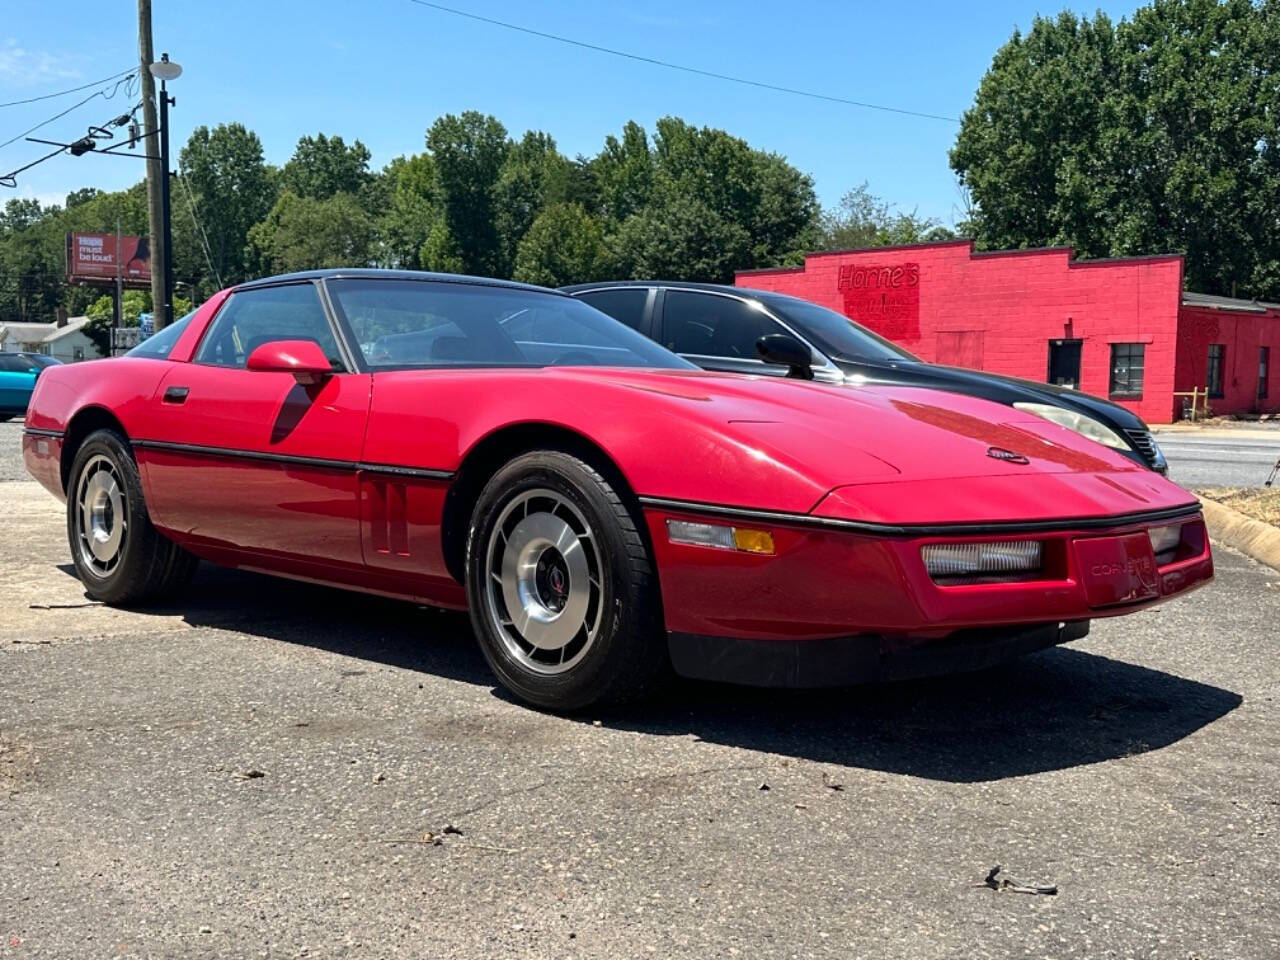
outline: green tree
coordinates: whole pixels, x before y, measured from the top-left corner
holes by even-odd
[[[264,221],[250,229],[248,241],[258,260],[269,272],[276,273],[340,266],[368,266],[373,257],[376,237],[374,221],[352,194],[340,193],[322,200],[297,196],[289,191],[284,191]]]
[[[280,171],[280,185],[282,190],[289,190],[299,197],[322,200],[339,193],[359,194],[373,178],[368,166],[372,154],[358,138],[349,147],[340,136],[327,137],[323,132],[313,136],[303,136],[298,141],[293,155]]]
[[[647,141],[642,130],[630,124],[616,150],[607,143],[604,156],[596,161],[597,175],[613,185],[601,187],[605,210],[624,209],[637,202],[641,203],[618,227],[615,238],[618,258],[623,268],[638,275],[721,282],[731,281],[735,269],[769,266],[796,260],[802,251],[816,242],[817,205],[811,179],[776,155],[752,149],[746,142],[714,128],[697,128],[675,117],[660,119],[652,146],[650,174],[646,177],[640,151]]]
[[[174,208],[186,206],[185,188],[190,190],[207,240],[213,268],[226,286],[247,279],[246,243],[250,229],[265,218],[275,202],[277,173],[265,163],[259,137],[238,123],[220,125],[211,131],[205,126],[197,127],[180,153],[179,167],[186,184],[176,185],[173,197]],[[194,232],[186,260],[174,257],[184,275],[205,272],[203,256],[197,258]],[[175,216],[175,228],[181,220]]]
[[[89,304],[85,311],[89,321],[82,329],[104,357],[111,354],[111,330],[114,323],[114,300],[112,294],[104,294]],[[150,292],[138,290],[125,290],[121,299],[121,326],[127,328],[139,327],[141,314],[153,310]],[[175,295],[173,303],[174,317],[179,318],[192,310],[193,305],[191,301],[179,295]]]
[[[734,271],[751,261],[752,238],[746,227],[723,217],[708,204],[694,195],[673,190],[661,190],[655,199],[623,224],[616,238],[616,254],[622,275],[647,278],[725,283],[732,282]]]
[[[437,119],[427,133],[426,142],[434,163],[443,208],[444,232],[436,231],[437,239],[447,235],[448,241],[438,243],[432,248],[438,251],[450,250],[463,271],[476,275],[502,276],[504,258],[496,223],[495,188],[511,146],[505,128],[496,118],[468,110],[460,116],[449,114]]]
[[[518,245],[546,204],[565,202],[572,175],[572,163],[558,152],[554,139],[545,133],[528,131],[521,140],[510,147],[493,190],[495,222],[500,251],[500,273],[508,277],[514,267]]]
[[[407,157],[397,157],[385,168],[382,175],[389,188],[389,195],[379,220],[378,229],[381,240],[381,261],[392,267],[417,270],[423,266],[420,253],[433,227],[442,220],[442,212],[439,187],[432,158],[426,153]]]
[[[601,225],[578,204],[561,203],[548,206],[538,215],[520,242],[515,261],[514,279],[550,287],[602,279],[610,275],[612,264]]]
[[[88,202],[100,195],[101,191],[93,187],[85,187],[73,191],[67,194],[64,205],[65,209],[69,210],[72,208]]]
[[[619,223],[643,209],[649,202],[652,192],[655,162],[646,131],[636,122],[630,121],[624,126],[621,139],[608,135],[603,149],[591,163],[590,170],[598,187],[600,213]]]
[[[820,239],[816,249],[827,250],[843,250],[954,239],[955,233],[931,218],[921,217],[914,210],[908,213],[894,210],[893,206],[871,193],[865,182],[843,194],[836,208],[823,212],[820,225]]]
[[[1054,20],[1036,19],[1026,36],[1016,33],[995,55],[951,152],[951,164],[973,197],[976,238],[986,248],[1071,244],[1085,258],[1176,251],[1187,254],[1187,285],[1208,292],[1280,298],[1280,220],[1275,213],[1280,186],[1280,5],[1274,0],[1156,0],[1116,26],[1100,13],[1090,21],[1065,12]]]

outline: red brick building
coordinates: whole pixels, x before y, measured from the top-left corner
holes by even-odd
[[[1176,255],[1076,262],[1069,248],[977,253],[968,241],[810,254],[802,267],[738,272],[737,285],[795,295],[836,310],[930,361],[1074,386],[1129,407],[1150,423],[1166,423],[1178,417],[1185,401],[1174,393],[1208,389],[1213,413],[1280,412],[1280,378],[1271,362],[1280,363],[1280,305],[1187,293],[1182,290],[1183,260]]]

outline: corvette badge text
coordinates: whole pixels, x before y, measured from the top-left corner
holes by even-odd
[[[1152,560],[1145,558],[1131,558],[1122,563],[1101,563],[1093,565],[1090,569],[1091,576],[1100,577],[1116,576],[1124,574],[1141,577],[1144,581],[1156,571]]]

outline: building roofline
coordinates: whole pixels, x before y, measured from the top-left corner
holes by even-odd
[[[876,246],[825,251],[812,251],[805,254],[806,261],[811,258],[890,251],[967,245],[972,251],[974,243],[971,239],[962,239],[931,241],[922,241],[917,243],[885,246]]]
[[[1183,291],[1181,295],[1181,305],[1195,308],[1225,310],[1234,312],[1263,313],[1280,312],[1280,304],[1252,299],[1229,297],[1192,291]]]
[[[813,251],[805,254],[805,266],[795,267],[760,268],[735,271],[735,278],[756,275],[804,272],[810,260],[835,256],[859,255],[872,253],[891,254],[900,251],[966,246],[970,259],[1045,255],[1061,253],[1066,256],[1068,269],[1117,264],[1135,264],[1145,262],[1184,261],[1184,254],[1167,253],[1105,258],[1076,259],[1073,247],[1066,245],[987,251],[976,250],[974,241],[969,239],[945,240],[900,245],[854,248],[831,251]]]
[[[803,273],[805,270],[805,266],[793,266],[789,267],[755,268],[735,271],[735,276],[744,276],[764,274],[797,273]],[[811,256],[807,254],[806,257]]]
[[[69,319],[65,325],[57,327],[46,336],[41,342],[44,343],[51,343],[73,333],[82,332],[90,319],[88,316]]]

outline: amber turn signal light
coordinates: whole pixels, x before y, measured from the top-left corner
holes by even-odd
[[[762,530],[737,528],[723,525],[674,520],[666,520],[669,540],[674,543],[711,547],[771,556],[774,552],[774,543],[771,533]]]

